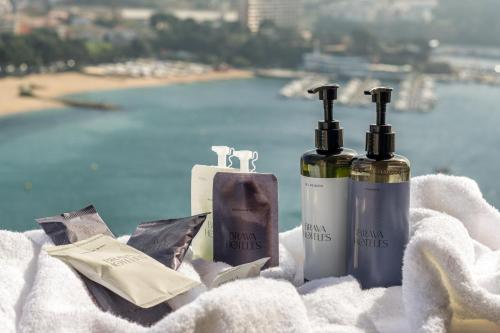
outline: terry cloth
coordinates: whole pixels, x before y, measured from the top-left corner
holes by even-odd
[[[42,246],[52,244],[41,230],[18,233],[0,230],[0,332],[165,332],[169,333],[206,332],[398,332],[444,333],[449,332],[500,332],[500,213],[485,201],[476,183],[468,178],[439,175],[412,178],[411,207],[411,237],[404,256],[403,287],[362,289],[352,276],[314,280],[302,285],[303,253],[301,227],[280,234],[280,266],[263,271],[261,277],[231,282],[214,289],[207,288],[218,272],[227,268],[227,264],[185,260],[180,269],[184,273],[203,282],[204,285],[176,298],[171,305],[175,310],[152,327],[143,327],[101,311],[92,301],[78,275],[64,263],[47,255]]]

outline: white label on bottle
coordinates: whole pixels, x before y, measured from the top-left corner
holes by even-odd
[[[341,276],[346,274],[346,240],[348,185],[348,178],[316,178],[301,176],[302,208],[302,223],[305,253],[304,272],[304,279],[309,280],[332,276]]]

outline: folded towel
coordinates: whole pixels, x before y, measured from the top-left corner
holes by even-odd
[[[405,253],[403,275],[403,297],[405,306],[411,326],[423,332],[445,332],[451,321],[453,316],[467,320],[484,319],[500,324],[500,251],[494,251],[500,249],[500,213],[483,199],[476,182],[466,178],[445,176],[431,176],[414,178],[412,185],[412,237]]]
[[[500,332],[500,213],[483,199],[476,183],[467,178],[436,175],[412,178],[411,238],[405,254],[403,272],[403,286],[362,290],[353,276],[319,279],[302,284],[303,251],[300,227],[280,234],[280,266],[262,272],[261,277],[231,282],[211,290],[204,286],[175,299],[171,306],[177,309],[152,327],[146,328],[101,311],[92,301],[77,274],[62,262],[47,255],[41,248],[50,242],[40,229],[20,234],[0,230],[0,332],[248,332],[469,332]],[[229,266],[221,263],[207,263],[186,260],[179,270],[209,285],[217,273]]]

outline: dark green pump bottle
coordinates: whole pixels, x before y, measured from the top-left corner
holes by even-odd
[[[304,279],[309,280],[331,276],[341,276],[346,274],[346,241],[348,182],[351,170],[351,161],[356,155],[355,151],[343,147],[343,131],[338,121],[333,119],[333,101],[337,99],[337,93],[338,85],[325,85],[308,91],[314,94],[319,93],[319,99],[323,102],[324,120],[319,122],[315,134],[316,149],[308,151],[302,155],[301,162],[302,221],[305,254],[304,273]]]

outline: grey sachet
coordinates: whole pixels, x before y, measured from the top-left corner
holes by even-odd
[[[36,222],[42,227],[45,232],[51,239],[55,245],[63,245],[72,243],[83,240],[98,234],[102,234],[115,237],[106,224],[99,215],[93,205],[91,205],[76,211],[64,213],[55,216],[36,219]]]
[[[185,255],[192,241],[206,220],[207,214],[200,214],[191,217],[163,220],[141,223],[136,229],[126,244],[146,253],[166,266],[173,269],[177,270],[182,262]]]
[[[220,172],[214,177],[213,198],[214,261],[221,261],[236,266],[254,261],[266,257],[270,258],[265,268],[279,265],[278,213],[278,186],[276,177],[272,174],[250,173],[228,173]]]

